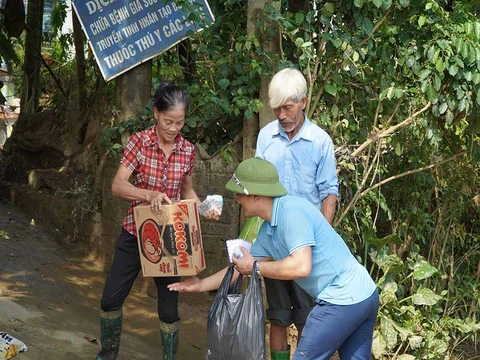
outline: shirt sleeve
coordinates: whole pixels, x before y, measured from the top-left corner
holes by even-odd
[[[190,175],[191,176],[193,174],[194,168],[195,154],[196,156],[195,148],[193,147],[190,157],[189,161],[189,165],[187,171],[186,170],[186,175]]]
[[[319,152],[320,151],[319,157],[321,160],[318,165],[316,173],[316,185],[318,189],[319,193],[319,197],[322,202],[328,195],[333,195],[338,196],[338,180],[336,172],[336,163],[334,153],[334,148],[332,140],[330,138],[320,146]]]
[[[312,218],[309,214],[305,214],[303,209],[292,207],[288,209],[288,216],[283,216],[280,224],[277,225],[279,229],[284,242],[290,254],[299,249],[310,246],[315,246],[314,227],[315,225]]]
[[[140,163],[142,163],[144,155],[141,150],[142,148],[142,142],[141,138],[138,133],[131,134],[131,136],[127,144],[124,149],[123,156],[120,163],[128,169],[133,173],[134,171],[138,169]]]
[[[264,132],[263,130],[262,132],[263,128],[259,133],[257,138],[256,147],[255,157],[259,157],[263,159],[264,159],[264,155],[263,154],[265,149],[264,148]]]
[[[263,245],[263,243],[268,240],[266,238],[270,235],[267,235],[265,231],[260,230],[257,236],[256,240],[252,246],[250,251],[253,257],[260,258],[268,258],[272,257],[272,256]]]

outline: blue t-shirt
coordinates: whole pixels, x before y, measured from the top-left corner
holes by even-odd
[[[329,135],[323,129],[312,123],[305,115],[305,120],[299,132],[298,132],[291,141],[277,120],[266,125],[259,133],[256,146],[256,155],[273,163],[279,174],[280,181],[288,191],[288,195],[296,195],[307,199],[320,209],[322,201],[330,194],[338,196],[338,181],[337,177],[333,143]]]
[[[312,270],[308,277],[293,280],[314,298],[339,305],[349,305],[358,303],[368,298],[376,290],[376,285],[365,268],[358,262],[342,239],[313,204],[303,198],[290,195],[274,198],[271,222],[265,221],[260,229],[257,239],[250,250],[254,257],[268,257],[278,260],[284,259],[297,250],[309,246],[312,251]]]

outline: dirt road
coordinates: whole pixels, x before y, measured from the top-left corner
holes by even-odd
[[[84,359],[93,360],[99,349],[99,304],[106,273],[95,267],[77,245],[63,242],[60,234],[52,235],[51,229],[38,223],[23,211],[0,198],[0,329],[24,342],[28,347],[28,351],[17,355],[14,360],[77,360]],[[161,349],[156,308],[156,300],[134,288],[124,306],[124,322],[119,359],[161,359]],[[198,294],[200,300],[192,307],[192,300],[184,301],[181,294],[180,312],[181,326],[179,360],[193,360],[202,359],[205,352],[206,340],[206,321],[208,305]]]

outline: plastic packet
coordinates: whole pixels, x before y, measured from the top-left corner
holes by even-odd
[[[226,240],[226,243],[229,261],[233,263],[233,258],[234,256],[238,259],[242,257],[243,253],[241,252],[240,247],[241,246],[245,248],[249,251],[250,251],[252,244],[242,239],[228,239],[230,240]]]
[[[0,359],[3,360],[10,359],[19,353],[23,351],[27,351],[27,347],[24,343],[12,336],[4,332],[0,332]]]
[[[198,207],[199,214],[209,219],[214,219],[218,220],[222,213],[223,203],[223,197],[220,195],[208,195],[206,198]]]

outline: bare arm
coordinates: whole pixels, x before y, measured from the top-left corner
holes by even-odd
[[[136,187],[128,181],[132,173],[129,169],[122,165],[120,165],[114,178],[112,185],[112,195],[128,200],[137,200],[150,203],[154,208],[159,206],[163,203],[171,204],[172,203],[166,194],[163,193],[145,189],[141,189]]]
[[[227,267],[210,276],[202,279],[195,277],[188,277],[183,281],[170,284],[167,286],[170,291],[187,292],[205,292],[215,290],[219,288],[228,268]],[[239,274],[237,271],[235,271],[232,278],[232,282],[236,280]]]
[[[312,268],[312,258],[311,247],[306,247],[295,251],[289,256],[281,260],[273,261],[261,261],[259,264],[260,270],[260,274],[265,277],[282,280],[290,280],[307,277],[310,273]],[[241,249],[244,255],[241,259],[232,259],[238,271],[243,274],[250,274],[255,260],[249,252],[245,248],[241,247]]]
[[[181,198],[184,199],[192,199],[196,200],[198,206],[201,202],[193,187],[193,179],[192,175],[185,175],[183,179],[181,191]]]
[[[327,221],[331,224],[332,224],[334,218],[336,207],[336,201],[337,197],[334,195],[330,194],[322,201],[321,208],[321,212]]]

